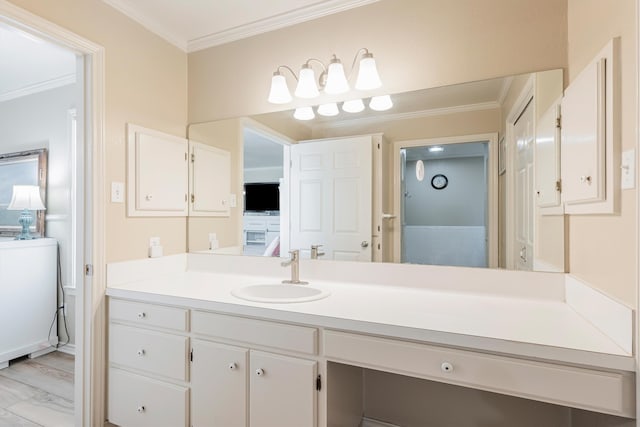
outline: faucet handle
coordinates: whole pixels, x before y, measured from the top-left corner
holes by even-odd
[[[324,246],[320,244],[316,244],[318,245],[311,245],[311,257],[312,259],[316,259],[320,256],[324,256],[325,254],[323,251],[322,253],[319,249]]]
[[[294,262],[298,261],[299,257],[299,250],[291,250],[290,252],[289,250],[290,258],[290,259],[281,262],[281,266],[286,267],[290,265]]]

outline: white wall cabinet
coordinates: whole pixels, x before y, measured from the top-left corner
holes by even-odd
[[[188,143],[186,139],[134,125],[128,123],[127,128],[128,135],[127,142],[128,157],[127,162],[127,204],[129,216],[186,216],[188,212],[187,198],[188,188]]]
[[[189,140],[191,166],[189,176],[190,197],[189,210],[189,216],[230,216],[231,171],[231,152]]]
[[[614,213],[619,210],[620,151],[619,144],[620,113],[619,104],[619,39],[612,39],[585,68],[566,89],[562,104],[562,146],[561,150],[563,199],[568,214],[597,214]]]

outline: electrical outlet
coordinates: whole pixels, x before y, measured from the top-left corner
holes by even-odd
[[[622,152],[621,167],[621,189],[633,189],[635,186],[635,150],[632,149]]]
[[[160,237],[151,237],[149,240],[149,246],[160,246]]]
[[[124,183],[122,182],[112,182],[111,189],[111,202],[116,203],[124,203]]]

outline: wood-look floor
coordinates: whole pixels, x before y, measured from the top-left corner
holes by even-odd
[[[74,405],[73,401],[74,389],[74,356],[55,351],[33,359],[26,358],[12,362],[8,368],[0,369],[0,427],[74,427]]]

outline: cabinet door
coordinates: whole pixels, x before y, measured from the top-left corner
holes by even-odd
[[[190,141],[191,147],[191,194],[190,215],[201,216],[229,216],[230,210],[229,203],[230,199],[231,177],[230,152],[196,142]]]
[[[317,362],[282,356],[256,351],[250,351],[250,427],[316,427],[316,392],[315,383],[317,372]]]
[[[191,368],[191,421],[192,427],[247,427],[247,388],[248,350],[194,339],[193,344],[193,360]]]

